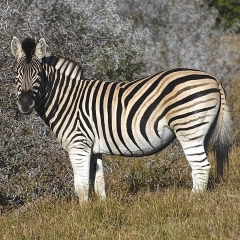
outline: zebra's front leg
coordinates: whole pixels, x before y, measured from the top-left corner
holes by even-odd
[[[106,198],[105,186],[104,173],[102,158],[102,154],[94,154],[91,156],[90,171],[90,178],[96,194],[98,195],[101,200],[105,200]]]
[[[73,169],[74,177],[74,181],[75,191],[79,199],[79,203],[80,203],[88,201],[89,188],[90,172],[90,158],[91,154],[90,151],[84,151],[78,148],[73,148],[69,151],[69,155],[70,159]]]

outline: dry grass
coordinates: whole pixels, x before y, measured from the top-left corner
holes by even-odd
[[[224,182],[216,186],[214,190],[198,196],[190,197],[189,189],[185,186],[181,187],[174,185],[157,192],[148,191],[144,188],[140,189],[136,194],[127,194],[127,190],[118,188],[119,193],[111,192],[111,187],[108,187],[108,199],[104,202],[100,202],[93,196],[89,203],[82,206],[78,205],[76,200],[62,199],[63,200],[43,199],[34,203],[30,203],[18,209],[1,215],[1,222],[0,239],[6,240],[17,239],[240,239],[240,177],[239,173],[240,163],[238,159],[240,152],[239,147],[232,150],[231,159],[231,165],[228,179]],[[108,185],[111,180],[107,175]]]

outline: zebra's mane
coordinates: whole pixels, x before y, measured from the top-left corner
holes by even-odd
[[[26,39],[22,41],[22,48],[24,52],[26,55],[26,59],[27,63],[31,63],[30,62],[32,58],[33,53],[34,54],[36,47],[36,41],[32,38],[26,38]]]
[[[83,70],[82,64],[79,62],[68,57],[67,57],[60,55],[55,55],[59,58],[61,58],[67,61],[71,62],[75,65],[79,66],[80,69]]]
[[[84,67],[83,69],[81,62],[80,64],[79,62],[67,57],[60,55],[51,55],[49,56],[48,56],[44,58],[44,62],[49,64],[51,66],[56,66],[57,62],[61,59],[70,63],[73,63],[72,68],[72,70],[76,66],[78,67],[81,73],[81,77],[79,78],[86,80],[86,79],[83,75],[84,71]]]
[[[67,57],[61,56],[59,56],[57,57],[62,58],[67,61],[72,63],[76,66],[78,66],[81,72],[81,76],[80,79],[85,79],[83,73],[84,73],[84,69],[81,63],[77,61]]]

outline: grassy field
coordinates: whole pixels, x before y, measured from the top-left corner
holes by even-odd
[[[208,191],[207,194],[190,197],[190,190],[187,185],[174,183],[166,188],[161,188],[160,191],[148,191],[146,187],[140,185],[137,193],[131,193],[119,184],[115,189],[113,186],[115,173],[106,175],[108,199],[104,202],[100,202],[94,195],[89,202],[83,206],[79,206],[76,199],[41,199],[34,203],[25,204],[23,207],[3,213],[0,217],[1,224],[0,233],[0,239],[6,240],[17,239],[150,239],[240,239],[240,173],[239,175],[240,163],[238,157],[240,153],[240,149],[236,148],[232,150],[230,169],[228,177],[223,183],[216,185],[214,189]],[[185,179],[186,182],[190,181],[190,172],[187,171]]]

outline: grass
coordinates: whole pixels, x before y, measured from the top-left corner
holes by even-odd
[[[240,148],[234,148],[231,154],[231,165],[228,179],[215,187],[212,191],[208,191],[206,194],[190,197],[190,192],[187,187],[174,184],[159,191],[152,191],[140,190],[133,194],[127,193],[126,189],[117,188],[118,194],[112,190],[112,186],[108,187],[108,199],[104,202],[100,202],[95,196],[85,205],[79,206],[76,199],[40,199],[36,202],[26,204],[20,208],[3,213],[0,217],[1,224],[0,233],[0,239],[6,240],[17,239],[150,239],[240,239],[240,177],[239,173],[240,163],[238,159],[240,152]],[[107,175],[107,185],[112,180]]]

